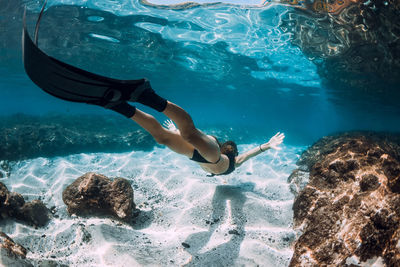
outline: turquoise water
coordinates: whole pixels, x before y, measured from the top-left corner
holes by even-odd
[[[206,3],[214,3],[219,2],[231,4],[250,5],[260,5],[260,4],[265,1],[257,0],[225,0],[221,1],[205,0],[201,0],[197,1],[192,1],[194,2],[203,4]],[[159,0],[149,0],[151,1],[146,1],[152,4],[160,5],[164,5],[169,4],[169,5],[180,4],[188,2],[189,1],[179,0],[171,0],[167,1]]]
[[[48,139],[55,138],[53,147],[69,144],[62,138],[63,128],[67,128],[65,135],[99,153],[81,153],[71,144],[72,154],[53,151],[41,157],[10,162],[1,161],[0,180],[12,191],[21,193],[27,201],[39,198],[56,213],[47,226],[36,229],[23,223],[10,220],[0,220],[0,229],[29,250],[27,258],[35,263],[44,259],[71,266],[238,266],[288,266],[293,252],[293,243],[299,233],[292,228],[293,187],[287,180],[302,152],[315,141],[324,136],[342,131],[361,130],[400,132],[399,80],[400,74],[399,7],[392,2],[371,1],[321,13],[320,1],[304,1],[304,6],[285,5],[276,0],[261,7],[245,6],[244,2],[253,5],[257,1],[222,1],[240,5],[218,4],[186,9],[148,6],[136,0],[49,0],[40,28],[39,47],[51,56],[89,71],[120,79],[149,78],[157,93],[187,109],[200,130],[237,141],[240,153],[267,141],[277,131],[285,132],[286,137],[281,151],[271,150],[248,161],[230,175],[210,177],[193,162],[157,144],[148,136],[137,134],[138,141],[132,139],[137,127],[133,122],[100,107],[67,102],[48,95],[30,81],[24,72],[21,55],[22,10],[27,7],[28,29],[32,33],[43,0],[0,0],[0,106],[1,126],[7,127],[4,140],[23,140],[18,148],[24,148],[31,143],[34,148],[51,142],[28,132],[29,127],[39,127]],[[139,215],[132,224],[124,224],[108,218],[70,216],[62,199],[62,190],[85,172],[96,172],[111,177],[124,177],[132,184]],[[123,125],[116,129],[115,137],[134,143],[130,150],[108,148],[104,151],[92,147],[102,136],[90,139],[90,131],[110,137],[110,125]],[[162,121],[166,117],[138,104],[138,108],[148,111]],[[10,126],[14,117],[19,119],[17,127]],[[96,125],[96,117],[91,115],[107,117]],[[122,144],[114,140],[104,140],[106,144]],[[191,248],[182,248],[182,242],[190,244]],[[25,115],[34,115],[33,122]],[[81,122],[74,123],[82,113]],[[239,235],[229,234],[234,229]]]
[[[306,145],[325,135],[340,131],[356,130],[399,131],[398,82],[385,83],[385,77],[375,78],[370,73],[360,74],[347,83],[340,82],[342,77],[354,75],[347,71],[338,71],[338,64],[321,68],[322,55],[309,50],[318,50],[321,37],[312,35],[300,44],[296,31],[291,25],[301,23],[304,16],[293,7],[275,4],[271,4],[261,8],[221,5],[180,10],[159,9],[145,6],[136,1],[54,1],[49,1],[41,26],[39,42],[40,47],[49,54],[59,59],[88,70],[113,77],[131,79],[147,77],[159,94],[187,109],[201,129],[218,128],[248,129],[248,139],[253,142],[278,131],[286,132],[288,143]],[[2,94],[0,105],[0,113],[5,115],[17,113],[37,114],[56,113],[84,113],[111,114],[96,107],[62,101],[45,94],[28,79],[23,70],[21,61],[20,36],[23,5],[27,5],[29,30],[32,32],[42,1],[19,1],[1,0],[0,33],[0,86]],[[371,85],[351,86],[357,79],[370,81]],[[304,23],[304,27],[315,24],[311,15]],[[392,78],[398,71],[397,66],[391,66]],[[338,75],[332,79],[326,72]],[[343,52],[342,57],[353,57]],[[330,29],[328,24],[320,29]],[[373,52],[367,57],[374,57]]]

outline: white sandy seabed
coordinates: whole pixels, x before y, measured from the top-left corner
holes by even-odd
[[[295,163],[304,147],[294,147],[284,146],[281,151],[268,151],[248,161],[230,175],[209,177],[197,164],[164,148],[157,147],[148,152],[144,151],[114,154],[106,153],[78,154],[65,157],[43,158],[23,161],[13,164],[10,177],[0,179],[12,191],[20,193],[29,201],[39,198],[49,207],[55,207],[56,213],[47,226],[36,229],[30,226],[9,220],[0,222],[0,230],[28,249],[27,258],[36,262],[40,259],[47,259],[71,266],[260,266],[287,266],[293,253],[292,244],[296,237],[295,231],[291,229],[293,196],[289,189],[287,178],[295,167]],[[126,224],[110,218],[68,216],[62,197],[62,190],[85,172],[95,172],[111,177],[122,177],[131,181],[136,205],[140,211],[133,224]],[[239,151],[243,151],[253,146],[239,146]]]

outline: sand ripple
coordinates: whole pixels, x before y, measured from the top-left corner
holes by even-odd
[[[28,258],[37,262],[44,258],[73,266],[175,266],[179,265],[198,266],[287,266],[293,252],[290,245],[295,238],[295,232],[291,229],[293,196],[286,181],[293,168],[303,147],[285,147],[281,152],[270,151],[246,163],[235,172],[227,176],[208,177],[196,164],[163,148],[156,148],[150,152],[77,154],[64,157],[40,158],[18,162],[13,165],[10,177],[0,179],[11,190],[22,194],[29,200],[41,198],[49,208],[54,206],[57,213],[48,226],[37,229],[10,221],[4,221],[0,223],[1,230],[10,235],[13,239],[29,249]],[[132,225],[124,224],[109,218],[86,218],[69,216],[61,197],[63,189],[81,175],[90,171],[100,173],[110,177],[123,177],[131,181],[135,194],[135,202],[140,210],[139,214]],[[246,150],[248,146],[240,146],[238,150]],[[185,248],[181,243],[187,243],[190,247]]]

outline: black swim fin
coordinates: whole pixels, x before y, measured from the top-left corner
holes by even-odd
[[[106,108],[112,109],[122,114],[127,117],[132,117],[136,109],[125,102],[129,101],[137,101],[146,90],[147,92],[143,95],[155,94],[147,79],[131,80],[122,80],[114,79],[89,72],[65,63],[45,54],[32,40],[26,28],[26,10],[25,10],[22,42],[24,67],[27,74],[34,83],[46,92],[56,97],[70,101],[99,105]],[[35,39],[37,40],[37,35],[40,19],[43,13],[44,7],[42,8],[36,27]]]

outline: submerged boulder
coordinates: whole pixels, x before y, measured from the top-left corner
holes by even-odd
[[[15,266],[28,267],[33,266],[30,262],[26,260],[26,258],[27,250],[22,246],[14,242],[9,236],[2,232],[0,232],[0,265],[3,266]]]
[[[22,196],[22,195],[14,192],[10,192],[4,184],[0,182],[0,219],[9,217],[17,219],[28,223],[35,226],[44,226],[49,220],[49,211],[42,201],[38,200],[34,200],[31,202],[26,202]]]
[[[386,136],[367,133],[354,133],[323,138],[306,151],[298,162],[300,171],[294,171],[291,177],[291,181],[303,180],[292,176],[309,174],[309,182],[297,195],[293,206],[294,216],[294,226],[303,233],[297,240],[294,247],[295,251],[289,266],[358,266],[362,261],[375,260],[384,262],[386,266],[400,266],[400,211],[400,137],[386,135]]]
[[[67,209],[70,214],[87,215],[96,214],[111,215],[123,220],[131,220],[135,205],[133,201],[133,190],[128,180],[121,178],[117,178],[112,180],[103,175],[92,173],[87,173],[77,179],[63,191],[63,202],[67,205]]]

